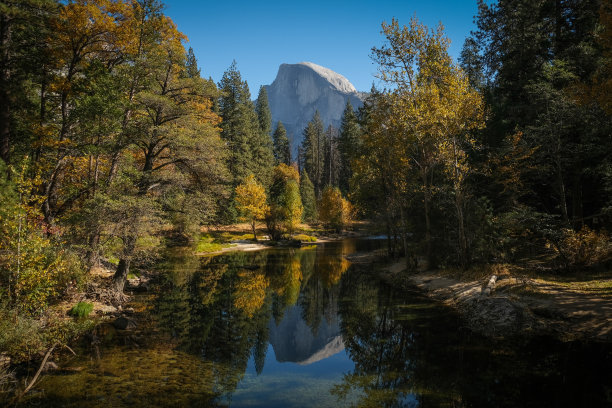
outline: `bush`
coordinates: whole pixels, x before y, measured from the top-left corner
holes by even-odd
[[[46,346],[41,323],[37,320],[20,315],[16,309],[8,309],[0,306],[0,352],[5,353],[10,357],[13,363],[18,363],[29,360],[32,356],[44,350]]]
[[[80,318],[85,318],[89,316],[89,315],[93,310],[93,304],[88,302],[79,302],[77,305],[73,306],[69,313],[72,316]]]
[[[589,266],[597,264],[609,259],[612,254],[612,246],[609,235],[605,230],[601,231],[594,231],[585,225],[579,232],[572,229],[564,229],[561,241],[559,245],[555,247],[558,253],[567,266]]]

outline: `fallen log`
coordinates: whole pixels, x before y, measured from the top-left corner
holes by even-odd
[[[481,296],[490,296],[490,295],[495,288],[496,283],[497,279],[497,275],[492,275],[486,287],[483,288],[481,292]]]

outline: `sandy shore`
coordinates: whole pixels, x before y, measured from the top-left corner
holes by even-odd
[[[590,340],[608,342],[612,341],[612,298],[595,296],[588,292],[572,290],[559,284],[523,278],[519,279],[511,276],[500,276],[490,293],[486,290],[489,279],[477,280],[461,280],[435,272],[404,273],[405,261],[401,260],[385,268],[390,280],[399,280],[406,285],[416,287],[429,296],[457,309],[466,323],[472,330],[491,337],[542,335],[551,335],[562,340]]]

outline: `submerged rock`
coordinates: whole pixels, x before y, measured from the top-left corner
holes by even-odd
[[[131,330],[136,328],[137,326],[136,322],[132,319],[127,318],[123,316],[121,316],[112,322],[112,324],[116,329],[123,330]]]

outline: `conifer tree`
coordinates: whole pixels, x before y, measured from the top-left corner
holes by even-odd
[[[282,164],[291,165],[291,156],[289,140],[288,140],[285,127],[283,126],[282,122],[279,121],[273,135],[273,142],[274,156],[276,164]]]
[[[253,154],[252,149],[254,136],[259,130],[257,119],[250,97],[250,93],[246,82],[242,80],[241,75],[237,68],[235,60],[223,75],[219,85],[222,95],[219,99],[219,112],[222,118],[221,126],[223,139],[227,141],[229,153],[227,164],[232,180],[232,190],[251,173],[257,175],[253,165]]]
[[[269,104],[267,92],[265,88],[261,85],[256,103],[255,110],[258,117],[259,127],[262,132],[267,135],[270,135],[271,131],[271,113],[269,108]]]
[[[300,192],[303,208],[303,219],[308,222],[312,222],[316,220],[317,216],[316,201],[314,187],[305,170],[302,170],[300,184]]]
[[[188,77],[191,78],[200,78],[201,71],[198,67],[196,58],[192,48],[190,47],[188,50],[186,57],[186,72]]]
[[[303,165],[313,184],[316,196],[319,197],[323,187],[324,177],[325,147],[325,137],[323,125],[319,112],[317,110],[312,119],[308,124],[304,131],[303,150]]]
[[[268,103],[267,92],[263,86],[260,88],[258,97],[254,109],[257,119],[257,131],[252,136],[250,140],[250,144],[253,160],[251,168],[253,172],[264,186],[269,186],[271,181],[271,175],[274,164],[274,158],[271,134],[271,115]]]
[[[349,190],[349,181],[352,175],[351,162],[358,150],[360,128],[357,117],[349,100],[347,98],[347,103],[344,110],[341,121],[340,132],[338,140],[338,149],[340,157],[339,182],[338,182],[341,192],[346,195]]]

